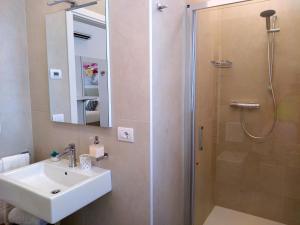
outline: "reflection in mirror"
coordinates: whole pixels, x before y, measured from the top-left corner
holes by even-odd
[[[46,15],[47,39],[48,65],[49,69],[49,85],[51,120],[55,122],[59,122],[106,127],[111,127],[111,112],[110,89],[109,50],[109,35],[107,23],[107,16],[100,14],[94,5],[92,10],[84,8],[62,11],[52,14]]]

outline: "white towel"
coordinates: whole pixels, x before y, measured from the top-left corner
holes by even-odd
[[[27,154],[20,154],[12,156],[2,158],[2,168],[4,172],[7,171],[22,167],[28,165],[29,165],[30,161],[30,157],[29,153],[25,153]],[[1,165],[0,167],[1,169]]]
[[[3,214],[8,214],[8,220],[12,223],[16,223],[22,225],[42,225],[46,224],[45,222],[27,213],[22,210],[15,208],[8,213],[8,211],[4,209],[5,210],[1,209],[6,213]],[[25,154],[20,154],[12,156],[6,157],[0,159],[0,172],[4,172],[22,167],[30,164],[30,155],[31,154],[27,153]],[[9,207],[7,206],[9,205],[4,205],[5,208]],[[6,217],[6,215],[3,216]]]
[[[9,213],[8,218],[9,222],[14,224],[25,225],[44,225],[48,224],[46,222],[35,217],[22,210],[15,208]]]

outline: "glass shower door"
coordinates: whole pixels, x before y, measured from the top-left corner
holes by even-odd
[[[244,3],[240,3],[208,9],[202,9],[197,12],[196,36],[195,121],[195,225],[209,223],[212,214],[215,218],[224,212],[232,216],[232,221],[238,221],[238,216],[246,214],[245,221],[253,216],[259,219],[253,224],[267,221],[272,223],[295,225],[300,224],[300,47],[298,43],[300,39],[300,29],[296,21],[300,21],[300,1],[294,0],[270,0],[266,1],[255,0]],[[268,55],[268,42],[271,30],[277,28],[281,29],[274,31],[274,63],[272,77],[272,84],[276,101],[276,108],[272,96]],[[277,20],[267,33],[267,18],[260,15],[267,10],[275,10],[276,14],[270,15],[270,22]],[[232,102],[237,103],[254,103],[259,105],[245,105],[234,107],[229,106]],[[227,223],[221,217],[214,220],[215,225]],[[246,134],[244,128],[251,134],[265,138],[256,139]],[[271,131],[275,112],[277,115],[275,128]]]
[[[218,53],[217,34],[218,11],[209,11],[208,14],[205,10],[205,12],[198,13],[197,18],[197,46],[196,50],[197,56],[195,84],[196,84],[195,93],[196,102],[195,103],[195,144],[195,184],[196,188],[195,197],[195,225],[202,225],[214,206],[214,197],[215,157],[215,153],[217,133],[217,84],[217,71],[211,65],[210,61],[216,57]]]

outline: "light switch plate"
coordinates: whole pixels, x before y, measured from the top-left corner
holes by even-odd
[[[132,128],[118,127],[118,139],[119,141],[133,143],[134,141],[134,129]]]

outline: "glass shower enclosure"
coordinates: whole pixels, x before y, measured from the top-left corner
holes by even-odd
[[[192,111],[192,149],[191,153],[192,189],[192,220],[193,225],[211,224],[213,220],[215,225],[228,224],[221,215],[226,214],[233,221],[239,221],[238,216],[245,216],[243,221],[254,219],[251,224],[282,224],[295,225],[300,224],[300,44],[300,0],[249,0],[245,1],[229,0],[210,0],[190,5],[188,10],[190,18],[190,76],[187,83]]]

